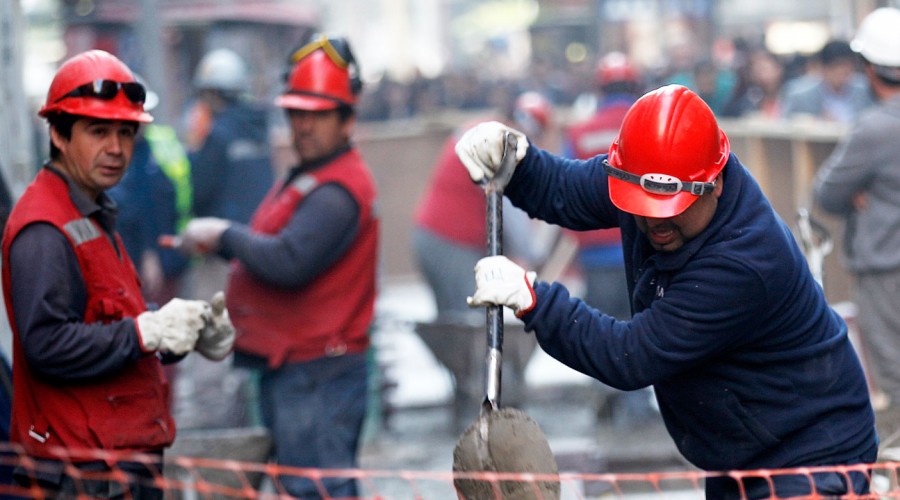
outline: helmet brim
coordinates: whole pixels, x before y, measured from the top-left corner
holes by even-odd
[[[687,192],[681,192],[674,195],[660,195],[647,192],[639,185],[630,183],[613,177],[608,177],[608,183],[610,199],[616,207],[625,212],[639,216],[655,218],[666,218],[673,217],[682,213],[700,197]]]
[[[274,104],[278,107],[286,109],[291,109],[311,111],[323,111],[336,109],[341,106],[341,102],[331,98],[310,95],[298,94],[283,94],[275,99]]]

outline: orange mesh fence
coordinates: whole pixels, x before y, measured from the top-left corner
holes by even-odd
[[[324,498],[329,498],[323,481],[330,478],[352,478],[358,481],[361,500],[436,500],[457,498],[454,481],[465,480],[486,481],[500,500],[503,482],[524,483],[535,499],[542,499],[537,483],[559,481],[563,500],[596,498],[671,499],[704,498],[704,481],[712,477],[730,477],[738,481],[750,478],[763,479],[772,485],[772,480],[780,475],[803,476],[813,485],[813,475],[835,471],[851,483],[850,472],[861,472],[871,479],[873,493],[866,495],[844,495],[841,499],[900,499],[898,480],[899,462],[883,462],[846,466],[724,472],[716,473],[693,470],[638,473],[577,473],[562,471],[557,475],[488,472],[456,473],[449,471],[378,470],[355,469],[344,470],[295,468],[270,464],[178,456],[164,458],[162,471],[157,465],[158,456],[118,453],[95,450],[77,451],[58,449],[64,474],[72,478],[76,486],[80,481],[101,480],[120,484],[127,492],[127,486],[137,483],[162,490],[165,498],[190,499],[287,499],[291,497],[281,482],[285,477],[302,477],[315,484]],[[1,444],[0,449],[0,467],[17,467],[35,476],[47,471],[45,463],[32,459],[15,445]],[[42,499],[54,498],[54,493],[43,489],[36,483],[28,487],[0,484],[0,496]],[[148,478],[136,479],[117,465],[122,463],[143,463],[154,472]],[[75,465],[85,461],[102,461],[110,466],[108,471],[84,471]],[[830,499],[838,497],[817,493],[813,487],[813,494],[803,497],[807,499]],[[78,499],[92,498],[86,494],[79,494]]]

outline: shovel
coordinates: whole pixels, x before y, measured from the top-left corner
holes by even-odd
[[[491,472],[536,474],[557,476],[558,468],[546,438],[539,426],[526,413],[514,408],[500,408],[500,400],[503,330],[503,306],[487,306],[486,393],[479,416],[464,432],[456,444],[453,455],[453,472]],[[540,480],[531,482],[515,480],[493,482],[483,479],[471,479],[455,478],[454,483],[459,498],[467,500],[500,499],[508,500],[555,499],[561,497],[559,480]],[[486,221],[487,227],[487,252],[489,256],[502,255],[502,203],[503,191],[513,172],[516,162],[517,138],[507,132],[504,152],[500,167],[494,176],[483,185],[487,203]]]

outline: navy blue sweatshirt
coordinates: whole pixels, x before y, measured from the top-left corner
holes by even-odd
[[[683,456],[705,470],[728,470],[842,463],[864,455],[877,445],[873,411],[860,362],[850,342],[845,322],[829,307],[787,225],[780,219],[748,171],[733,154],[724,170],[724,187],[713,219],[704,231],[674,252],[655,252],[630,215],[620,211],[609,200],[607,179],[601,165],[602,155],[586,161],[562,159],[531,146],[505,191],[511,200],[534,217],[575,230],[620,226],[634,316],[631,321],[618,321],[572,297],[561,284],[535,283],[536,307],[522,319],[546,352],[568,366],[624,391],[653,385],[665,425]]]

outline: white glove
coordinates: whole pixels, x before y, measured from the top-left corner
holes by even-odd
[[[206,301],[196,300],[185,300],[178,298],[174,298],[157,311],[145,311],[137,316],[136,321],[138,328],[138,333],[142,348],[146,352],[159,351],[171,353],[178,355],[184,354],[192,350],[197,342],[200,330],[204,327],[207,318],[212,316],[211,307]]]
[[[517,317],[521,317],[532,309],[536,303],[536,298],[533,286],[536,276],[536,272],[527,272],[521,267],[504,256],[491,256],[480,259],[475,267],[476,281],[476,290],[473,296],[467,298],[467,303],[471,306],[502,305],[513,309]]]
[[[477,183],[482,182],[483,178],[491,179],[500,166],[505,146],[505,138],[507,131],[517,137],[516,164],[523,159],[529,146],[526,136],[521,132],[496,121],[490,121],[478,124],[466,131],[459,140],[455,147],[456,154],[467,170],[471,179]]]
[[[224,219],[212,217],[195,218],[189,222],[181,235],[181,248],[189,253],[208,253],[216,250],[219,246],[221,235],[231,226],[231,221]]]
[[[225,306],[225,293],[219,290],[213,297],[211,301],[211,314],[205,326],[199,335],[195,350],[208,359],[215,361],[219,361],[227,357],[232,350],[235,338],[235,329],[232,324],[227,310]]]

